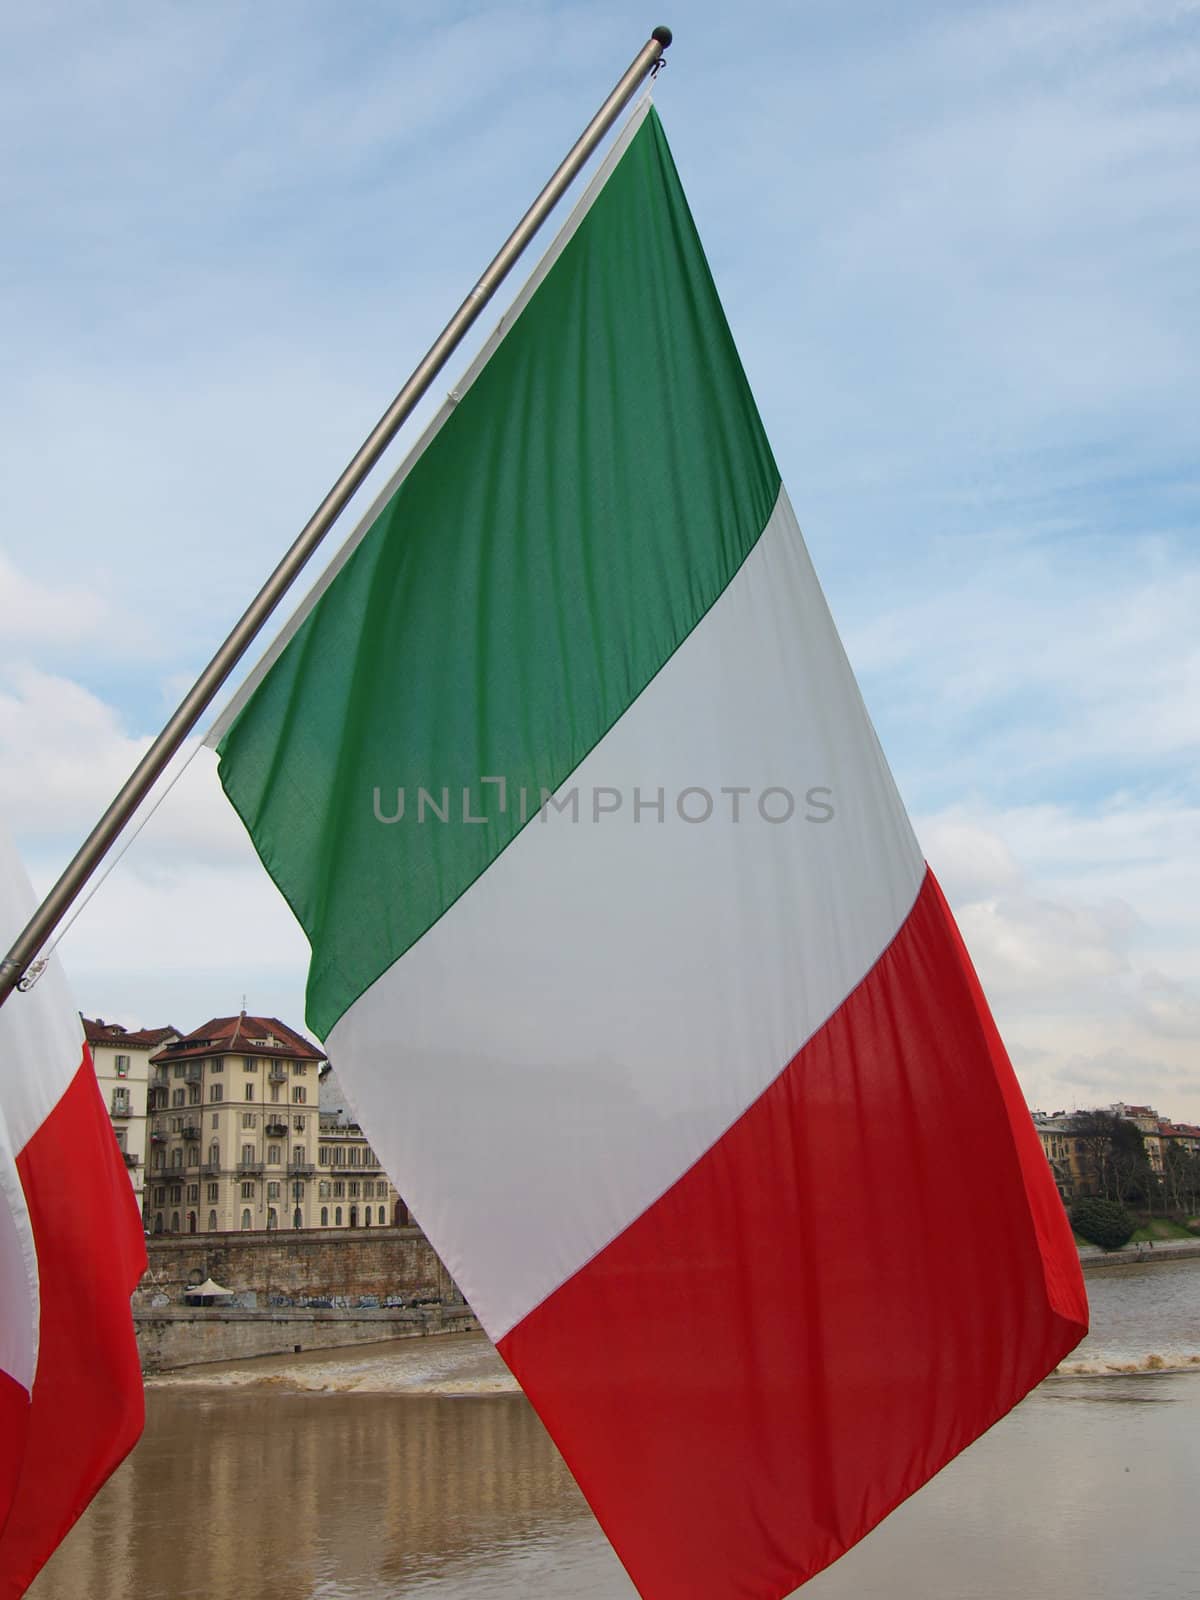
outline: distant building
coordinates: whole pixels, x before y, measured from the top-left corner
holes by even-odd
[[[321,1049],[279,1019],[242,1015],[214,1019],[185,1036],[175,1035],[149,1058],[147,1153],[143,1216],[153,1234],[235,1232],[302,1228],[357,1229],[409,1223],[407,1210],[365,1137]]]
[[[118,1024],[81,1017],[101,1092],[112,1121],[117,1143],[121,1150],[139,1208],[143,1207],[143,1185],[147,1154],[147,1103],[150,1056],[179,1035],[172,1026],[129,1030]]]
[[[152,1233],[230,1232],[315,1226],[318,1130],[318,1070],[327,1057],[307,1039],[277,1019],[242,1015],[216,1018],[157,1052],[150,1061],[154,1072],[150,1085],[150,1166],[147,1178],[146,1223]]]
[[[1163,1173],[1163,1148],[1160,1130],[1162,1121],[1157,1111],[1150,1106],[1134,1105],[1118,1102],[1106,1108],[1113,1114],[1133,1124],[1143,1134],[1143,1142],[1149,1164],[1153,1173],[1160,1177]]]
[[[1159,1125],[1159,1135],[1165,1157],[1166,1150],[1171,1147],[1188,1156],[1200,1156],[1200,1126],[1174,1123],[1163,1119]]]
[[[1090,1192],[1093,1185],[1087,1140],[1083,1137],[1084,1125],[1075,1115],[1061,1111],[1050,1113],[1032,1111],[1032,1119],[1061,1198],[1067,1205],[1080,1194]]]
[[[381,1167],[360,1126],[333,1068],[327,1065],[321,1070],[318,1171],[318,1226],[336,1228],[410,1224],[408,1209]]]

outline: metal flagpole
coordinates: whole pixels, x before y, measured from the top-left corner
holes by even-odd
[[[0,964],[0,1006],[19,985],[38,954],[134,812],[253,641],[299,573],[499,287],[543,222],[616,120],[643,79],[656,67],[673,36],[667,27],[656,27],[587,127],[430,348],[172,716]]]

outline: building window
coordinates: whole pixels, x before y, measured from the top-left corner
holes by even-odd
[[[359,1198],[360,1186],[356,1180],[349,1183],[349,1194],[350,1198]]]
[[[340,1226],[342,1225],[342,1207],[338,1205],[335,1209],[335,1225]]]
[[[269,1181],[267,1185],[267,1196],[268,1200],[279,1200],[281,1191],[281,1185],[279,1181]]]
[[[251,1213],[249,1209],[243,1209],[241,1219],[241,1227],[242,1231],[250,1231],[252,1226]]]
[[[174,1066],[174,1079],[181,1080],[186,1076],[186,1064],[181,1063]]]
[[[248,1102],[253,1102],[255,1097],[255,1084],[251,1081],[244,1082],[244,1099]]]
[[[292,1147],[292,1162],[296,1165],[303,1165],[306,1161],[306,1151],[303,1145],[299,1144]]]
[[[302,1228],[303,1224],[302,1209],[298,1206],[293,1210],[293,1228],[298,1230]]]
[[[176,1211],[171,1214],[170,1231],[173,1234],[178,1234],[180,1231],[180,1222],[179,1213]]]
[[[254,1199],[254,1182],[251,1180],[241,1182],[241,1199]]]
[[[242,1125],[243,1129],[251,1129],[256,1128],[257,1124],[256,1114],[251,1112],[242,1113]]]
[[[295,1086],[292,1090],[292,1101],[296,1104],[302,1104],[306,1103],[306,1088],[303,1086]]]
[[[268,1146],[267,1158],[268,1164],[279,1164],[281,1159],[280,1146],[277,1144],[272,1144]]]
[[[268,1209],[267,1218],[267,1227],[268,1231],[273,1231],[277,1229],[278,1225],[278,1217],[277,1210],[272,1207]]]
[[[304,1196],[304,1187],[302,1181],[295,1181],[292,1186],[292,1196],[293,1200],[298,1202],[303,1200]]]
[[[344,1166],[346,1163],[346,1152],[344,1146],[336,1146],[333,1151],[333,1163],[337,1166]]]
[[[154,1203],[161,1206],[165,1203],[166,1193],[164,1186],[157,1186],[154,1191]]]
[[[304,1115],[296,1115],[293,1120],[293,1127],[297,1133],[303,1134],[306,1127],[306,1121]]]
[[[182,1202],[182,1185],[176,1184],[171,1186],[170,1191],[170,1201],[174,1206]]]
[[[183,1106],[186,1102],[186,1090],[182,1088],[172,1090],[172,1106]]]
[[[217,1231],[217,1214],[215,1210],[210,1209],[208,1217],[208,1231],[213,1232]]]
[[[321,1206],[320,1219],[321,1226],[328,1226],[328,1206]]]
[[[197,1145],[191,1144],[188,1149],[186,1165],[190,1168],[198,1167],[199,1163],[199,1151]]]
[[[207,1186],[207,1198],[209,1202],[216,1202],[219,1198],[219,1184],[211,1181]]]
[[[220,1145],[215,1141],[210,1144],[209,1151],[209,1164],[215,1167],[220,1167]]]
[[[212,1084],[210,1088],[209,1098],[211,1103],[219,1103],[223,1101],[223,1085],[219,1084]]]
[[[187,1202],[190,1204],[198,1203],[199,1197],[199,1184],[189,1184],[187,1187]]]
[[[213,1113],[211,1117],[211,1126],[214,1131],[219,1127],[219,1114]]]
[[[256,1156],[255,1146],[251,1143],[244,1143],[241,1148],[241,1162],[243,1166],[251,1165],[255,1162]]]
[[[120,1150],[125,1151],[126,1147],[126,1143],[127,1131],[122,1128],[120,1129],[115,1129],[114,1133],[117,1145]]]
[[[223,1073],[224,1067],[224,1063],[222,1059],[212,1059],[207,1062],[208,1071],[212,1074],[219,1074]]]
[[[114,1059],[116,1077],[123,1078],[129,1074],[130,1059],[127,1055],[117,1054]]]
[[[248,1073],[254,1073],[257,1069],[257,1063],[255,1058],[249,1057],[243,1057],[243,1070]]]
[[[296,1077],[306,1076],[306,1064],[299,1062],[294,1062],[292,1065],[292,1075]]]
[[[333,1183],[333,1194],[334,1198],[341,1198],[345,1192],[345,1184],[341,1181],[337,1181]]]
[[[328,1181],[320,1181],[318,1192],[320,1198],[329,1198],[332,1187]]]
[[[368,1205],[364,1211],[364,1226],[368,1228],[371,1224],[371,1209]]]
[[[280,1100],[280,1085],[276,1083],[270,1084],[270,1099],[273,1104],[278,1104]]]
[[[193,1083],[188,1086],[188,1091],[187,1102],[189,1106],[195,1106],[200,1104],[201,1096],[200,1085]]]
[[[326,1166],[330,1164],[329,1159],[329,1147],[323,1144],[319,1149],[318,1161],[320,1165]]]

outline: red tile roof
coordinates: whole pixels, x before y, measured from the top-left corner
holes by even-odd
[[[303,1036],[276,1018],[250,1016],[244,1013],[233,1017],[214,1018],[150,1058],[156,1063],[233,1053],[265,1057],[315,1061],[326,1061],[326,1055]],[[269,1046],[258,1041],[273,1038],[276,1042]]]
[[[178,1037],[179,1031],[172,1026],[152,1028],[127,1029],[117,1023],[106,1023],[102,1018],[92,1019],[81,1017],[87,1041],[91,1044],[123,1044],[138,1048],[153,1048],[161,1046],[169,1039]]]

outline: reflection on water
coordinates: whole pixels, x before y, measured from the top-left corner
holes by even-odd
[[[467,1335],[197,1369],[150,1384],[146,1434],[31,1590],[32,1600],[165,1600],[193,1596],[211,1600],[378,1600],[397,1595],[425,1600],[509,1600],[532,1594],[554,1600],[628,1600],[634,1593],[535,1416],[481,1336]],[[1127,1376],[1072,1375],[1053,1378],[804,1592],[814,1600],[1129,1600],[1191,1600],[1200,1590],[1200,1520],[1193,1511],[1200,1477],[1200,1371]],[[1200,1262],[1111,1270],[1089,1280],[1094,1329],[1078,1359],[1085,1367],[1200,1354]]]

